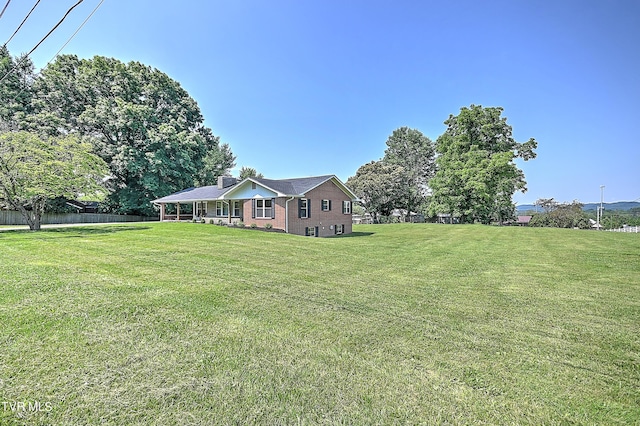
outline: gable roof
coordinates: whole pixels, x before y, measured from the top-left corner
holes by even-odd
[[[165,203],[188,202],[232,198],[233,192],[246,182],[251,181],[278,194],[278,196],[303,196],[310,191],[324,183],[331,180],[344,192],[353,200],[357,200],[357,196],[348,188],[334,175],[324,175],[311,177],[273,180],[275,179],[253,178],[249,178],[228,187],[221,189],[216,186],[208,186],[196,188],[189,188],[152,201],[154,203]]]
[[[302,178],[284,179],[278,180],[249,178],[251,180],[264,186],[267,188],[286,196],[303,195],[310,190],[331,179],[334,175],[327,175],[323,176],[310,177]]]

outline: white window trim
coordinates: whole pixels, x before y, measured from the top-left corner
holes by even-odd
[[[343,201],[343,214],[351,214],[351,202],[349,201]]]
[[[326,199],[323,199],[322,202],[321,207],[322,211],[330,211],[330,200]],[[326,204],[326,209],[325,206],[325,202]]]
[[[239,200],[235,200],[233,201],[232,202],[232,217],[241,217],[242,215],[242,202]],[[237,206],[238,215],[235,214],[236,210],[236,206]]]
[[[203,217],[207,215],[207,207],[208,203],[205,201],[198,201],[200,202],[196,202],[196,215],[200,217]]]
[[[272,199],[256,199],[255,206],[255,219],[271,219],[273,214],[272,210],[274,207]],[[267,201],[272,205],[269,207],[265,206]],[[262,207],[258,207],[260,202],[262,202]],[[264,214],[269,209],[269,215]]]
[[[227,217],[229,212],[229,205],[223,201],[217,201],[216,204],[216,217]],[[225,211],[225,206],[226,208],[226,214]]]
[[[304,215],[300,214],[300,218],[305,219],[306,219],[309,217],[308,212],[309,203],[309,199],[303,198],[300,201],[304,203],[304,207],[301,206],[301,211],[304,211]]]

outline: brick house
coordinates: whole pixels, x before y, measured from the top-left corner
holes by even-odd
[[[249,178],[239,181],[232,177],[219,177],[217,185],[188,189],[151,201],[160,207],[160,220],[203,219],[232,224],[242,221],[246,225],[256,224],[260,228],[270,223],[274,229],[279,229],[292,234],[320,237],[352,233],[352,202],[358,199],[334,174],[314,177],[275,180],[259,178]],[[180,204],[192,204],[193,213],[187,217],[180,215]],[[165,204],[176,204],[177,215],[165,215]]]

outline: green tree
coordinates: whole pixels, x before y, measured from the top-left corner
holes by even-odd
[[[512,128],[501,115],[503,110],[501,107],[485,107],[472,105],[468,108],[464,106],[457,117],[452,115],[444,122],[448,128],[436,141],[436,160],[437,172],[429,184],[433,192],[429,208],[431,214],[450,213],[460,217],[461,222],[466,223],[474,222],[489,223],[493,220],[500,223],[514,216],[515,208],[512,197],[516,191],[526,192],[526,183],[523,172],[514,164],[514,158],[521,158],[526,161],[535,158],[536,141],[532,138],[523,143],[516,142],[512,135]]]
[[[239,174],[239,179],[242,180],[251,177],[259,178],[263,178],[264,177],[262,173],[258,173],[256,169],[255,168],[247,167],[244,166],[240,169]]]
[[[22,56],[14,59],[10,54],[6,46],[0,46],[0,89],[0,117],[5,131],[18,126],[18,122],[24,119],[25,115],[31,112],[31,106],[32,94],[31,90],[34,74],[33,65],[31,61],[28,57]]]
[[[0,135],[0,202],[5,205],[20,212],[27,222],[31,230],[40,230],[41,218],[47,202],[58,197],[75,198],[84,197],[98,199],[107,193],[101,183],[108,173],[108,168],[102,159],[91,153],[92,148],[90,144],[81,142],[77,136],[51,137],[45,140],[38,136],[27,132],[8,132]]]
[[[371,214],[372,218],[375,222],[379,221],[380,216],[389,216],[394,208],[396,208],[398,200],[402,200],[406,195],[408,186],[406,185],[407,175],[405,169],[401,166],[389,165],[382,161],[373,161],[362,166],[357,170],[356,174],[347,180],[346,185],[353,190],[355,194],[359,197],[360,202],[367,212]]]
[[[197,104],[179,84],[162,72],[137,62],[123,63],[115,59],[96,56],[92,59],[80,59],[72,55],[62,55],[45,69],[33,85],[35,96],[34,104],[35,112],[23,120],[22,126],[49,135],[72,133],[90,136],[96,153],[109,164],[111,178],[109,182],[111,192],[105,203],[107,210],[119,213],[154,214],[151,200],[194,185],[215,184],[217,177],[226,174],[234,164],[235,158],[226,144],[221,144],[219,139],[203,124],[204,120]]]
[[[408,213],[415,211],[422,205],[429,192],[428,184],[435,172],[435,164],[434,160],[435,154],[434,145],[432,141],[418,130],[406,127],[402,127],[393,131],[386,142],[387,148],[382,162],[394,166],[402,166],[406,174],[406,190],[402,192],[403,198],[397,201],[396,206],[406,209]]]
[[[583,210],[584,205],[576,200],[571,203],[558,203],[553,201],[553,199],[543,199],[549,207],[544,212],[535,214],[528,225],[535,227],[579,228],[582,229],[590,229],[589,217]]]

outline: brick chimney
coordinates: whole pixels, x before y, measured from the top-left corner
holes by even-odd
[[[217,185],[218,189],[223,189],[234,185],[237,183],[237,179],[233,177],[229,176],[219,176],[218,179]]]

